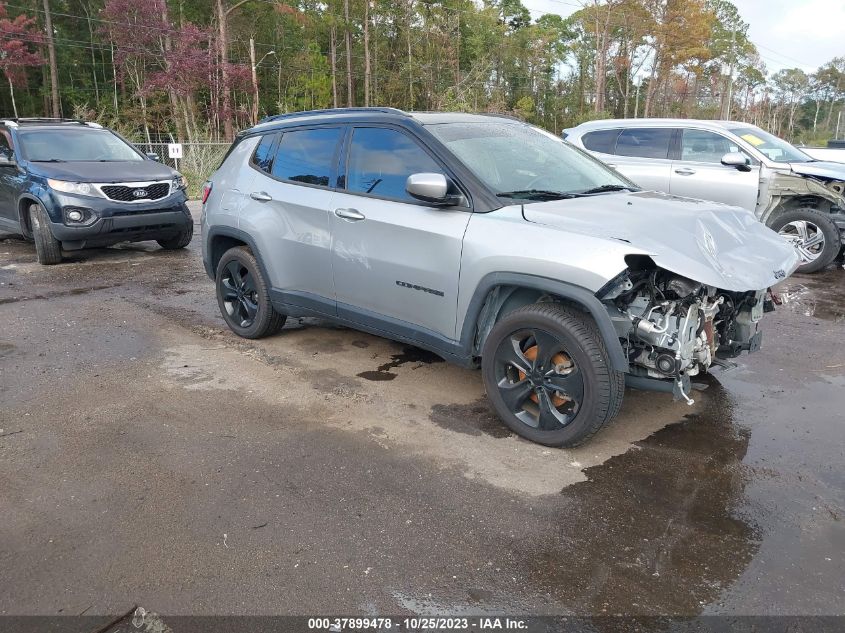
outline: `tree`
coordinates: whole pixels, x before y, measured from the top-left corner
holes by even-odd
[[[794,117],[801,100],[809,87],[809,78],[803,70],[796,68],[791,69],[783,69],[777,72],[772,78],[772,82],[780,101],[781,105],[787,109],[789,115],[787,127],[787,135],[791,138],[794,134]]]
[[[52,116],[58,119],[61,115],[61,108],[59,96],[58,81],[58,68],[56,60],[56,56],[52,18],[49,0],[43,0],[43,8],[44,12],[46,40],[48,49],[51,89]]]
[[[36,23],[36,19],[28,17],[22,14],[12,19],[8,17],[6,3],[0,3],[0,68],[7,79],[14,117],[18,118],[18,111],[14,91],[15,85],[21,86],[26,84],[26,68],[41,65],[44,61],[37,52],[32,51],[30,47],[43,39]]]

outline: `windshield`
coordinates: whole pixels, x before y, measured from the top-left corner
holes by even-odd
[[[501,197],[525,199],[549,199],[636,188],[632,183],[601,163],[551,134],[535,127],[513,122],[492,121],[431,124],[426,128],[444,144],[481,180]]]
[[[813,159],[785,141],[756,127],[745,127],[741,128],[729,128],[731,132],[744,140],[771,160],[779,162],[809,162]]]
[[[29,160],[35,162],[108,161],[140,161],[145,159],[129,145],[110,131],[89,128],[53,129],[21,130],[18,135],[23,155]]]

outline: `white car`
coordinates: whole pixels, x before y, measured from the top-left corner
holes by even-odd
[[[793,241],[803,258],[799,272],[816,272],[831,263],[840,252],[845,225],[845,164],[818,161],[785,141],[753,125],[741,122],[680,119],[621,119],[592,121],[564,131],[564,139],[587,151],[643,187],[680,196],[714,201],[745,208],[754,212],[760,221]]]

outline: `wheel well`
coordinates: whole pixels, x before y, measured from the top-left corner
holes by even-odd
[[[564,304],[577,309],[592,317],[582,304],[566,297],[534,288],[508,285],[498,285],[489,290],[476,321],[476,328],[473,347],[473,355],[479,356],[483,347],[485,340],[496,323],[508,314],[527,305],[542,302],[551,302]]]
[[[809,195],[803,196],[794,196],[785,198],[774,210],[769,219],[769,225],[777,217],[783,213],[800,209],[808,208],[820,211],[820,212],[829,213],[832,205],[831,201],[817,196]]]
[[[211,240],[209,247],[209,260],[212,268],[212,272],[216,274],[218,264],[223,255],[232,248],[240,246],[248,246],[248,244],[242,240],[226,235],[216,235]]]
[[[18,208],[18,213],[21,230],[25,237],[32,237],[32,229],[30,223],[29,212],[29,207],[33,204],[37,203],[37,201],[31,198],[23,198],[19,201]]]

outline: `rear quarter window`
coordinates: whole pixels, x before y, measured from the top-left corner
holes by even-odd
[[[270,173],[274,157],[273,148],[277,135],[274,133],[263,135],[254,152],[251,160],[254,166],[267,173]]]
[[[609,154],[613,154],[616,143],[620,130],[615,129],[613,130],[600,130],[586,133],[582,138],[582,142],[585,148],[591,151]]]

